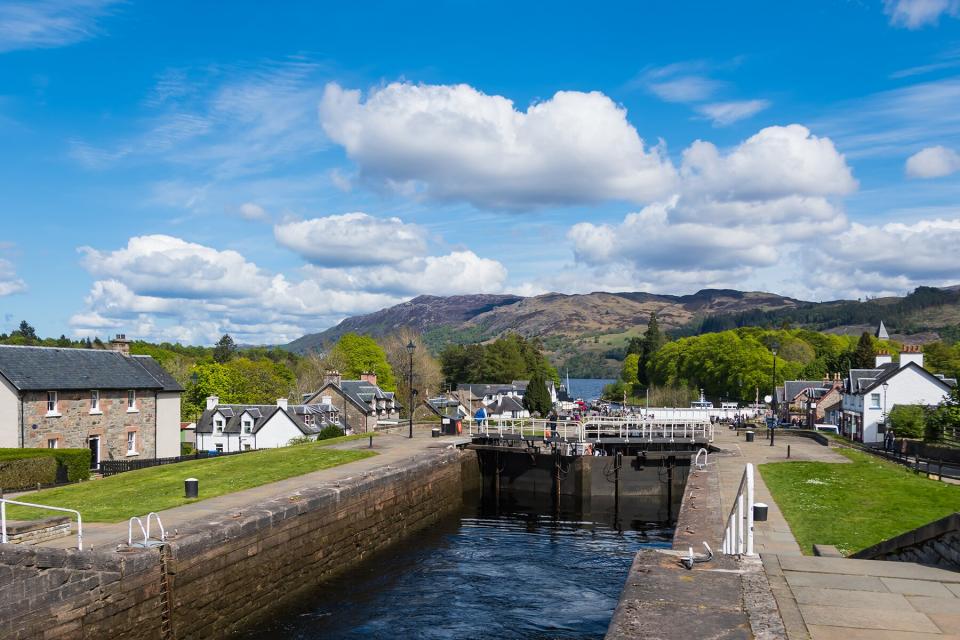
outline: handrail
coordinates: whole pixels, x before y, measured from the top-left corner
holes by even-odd
[[[141,519],[136,516],[132,516],[128,521],[128,546],[133,546],[132,537],[133,532],[132,525],[135,520],[143,533],[144,539],[143,546],[146,547],[147,546],[148,538],[147,530],[145,528]]]
[[[4,498],[0,498],[0,540],[4,543],[8,543],[7,529],[6,524],[6,503],[36,508],[72,513],[77,516],[77,528],[78,542],[77,546],[78,550],[82,550],[82,518],[80,512],[72,509],[65,508],[18,501]]]
[[[706,448],[701,448],[697,451],[694,462],[694,466],[699,470],[703,469],[707,466],[708,462],[708,452]],[[703,455],[704,462],[700,464],[700,457],[702,453]]]
[[[747,463],[728,519],[722,546],[723,553],[730,555],[739,555],[754,556],[754,521],[753,516],[754,494],[754,468],[752,463]]]
[[[629,415],[622,417],[590,416],[582,420],[553,420],[538,418],[488,418],[480,420],[466,419],[466,430],[469,435],[482,435],[491,436],[518,435],[523,438],[542,438],[546,440],[556,437],[566,440],[584,441],[600,439],[604,437],[615,437],[627,441],[633,439],[651,441],[656,437],[673,442],[677,440],[696,442],[698,437],[712,443],[714,436],[714,425],[707,419],[671,416],[667,418],[655,418],[648,415]]]
[[[152,517],[156,519],[157,525],[160,530],[160,534],[161,534],[159,539],[161,542],[165,542],[165,531],[159,516],[156,512],[151,512],[147,514],[147,518],[146,533],[148,539],[150,538],[151,524]]]

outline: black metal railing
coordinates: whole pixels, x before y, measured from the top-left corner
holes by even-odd
[[[255,450],[251,449],[231,452],[199,451],[192,454],[173,457],[123,460],[105,460],[100,462],[99,471],[104,478],[126,472],[163,465],[174,464],[182,462],[248,453]]]

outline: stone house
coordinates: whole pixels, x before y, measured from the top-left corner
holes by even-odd
[[[178,456],[180,451],[180,398],[183,388],[152,357],[129,355],[129,341],[118,335],[107,350],[0,345],[0,447],[53,448],[91,448],[93,468],[98,468],[100,460]]]
[[[795,422],[813,429],[814,424],[820,423],[839,424],[839,418],[843,384],[838,374],[820,381],[808,380],[797,380],[785,381],[784,385],[777,388],[779,417],[782,422]]]
[[[396,398],[394,392],[385,391],[377,385],[377,377],[375,373],[364,373],[359,380],[344,380],[338,371],[327,372],[323,386],[315,393],[304,399],[305,405],[320,404],[328,405],[339,409],[342,424],[347,433],[356,433],[372,431],[379,427],[397,426],[399,422],[399,412],[402,407]]]
[[[935,406],[943,402],[944,398],[957,383],[955,379],[932,373],[923,367],[923,354],[921,348],[915,345],[905,345],[901,350],[899,362],[894,363],[890,354],[884,351],[877,353],[874,369],[851,369],[844,383],[842,406],[841,432],[846,436],[859,442],[876,443],[883,441],[886,417],[891,409],[898,404]]]
[[[206,399],[206,407],[198,422],[196,432],[198,450],[229,452],[286,446],[295,438],[314,437],[324,428],[331,425],[339,426],[339,411],[334,407],[323,405],[289,405],[286,398],[278,399],[275,405],[220,404],[218,396],[211,396]]]

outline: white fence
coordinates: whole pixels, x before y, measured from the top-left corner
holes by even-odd
[[[530,439],[558,437],[570,441],[593,441],[603,438],[616,438],[627,441],[650,441],[655,440],[701,442],[713,442],[713,426],[709,420],[688,417],[660,418],[638,415],[623,417],[589,417],[579,421],[569,421],[538,419],[490,419],[465,421],[467,434],[471,436],[494,436],[515,435]]]
[[[754,468],[751,463],[747,463],[727,523],[723,540],[722,549],[723,553],[730,555],[754,555],[753,509],[754,501]]]

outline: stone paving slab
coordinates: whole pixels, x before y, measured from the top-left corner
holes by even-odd
[[[911,596],[924,596],[948,598],[956,596],[948,587],[953,586],[960,589],[960,585],[947,585],[937,582],[913,579],[891,578],[879,578],[884,586],[891,592]]]
[[[960,572],[954,572],[936,568],[917,565],[913,563],[829,558],[810,556],[793,557],[788,555],[779,557],[781,568],[785,571],[799,571],[815,573],[833,574],[929,580],[947,583],[960,583]]]
[[[920,596],[909,596],[907,599],[912,607],[917,611],[930,614],[945,614],[960,615],[960,598],[952,597],[948,598],[944,598]]]
[[[942,630],[922,613],[906,610],[888,610],[859,607],[811,605],[800,604],[801,613],[808,627],[814,625],[861,629],[868,629],[940,634]]]
[[[936,613],[929,614],[929,616],[934,623],[946,634],[960,634],[960,615]],[[960,635],[950,636],[960,638]]]
[[[811,625],[810,630],[812,640],[935,640],[960,640],[960,635],[934,635],[927,633],[921,633],[885,630],[841,628],[828,626]]]
[[[824,588],[833,588],[851,590],[875,592],[886,592],[887,590],[880,578],[869,576],[857,576],[791,571],[784,576],[791,588],[813,587]]]
[[[799,587],[792,589],[796,601],[802,605],[838,606],[840,604],[845,607],[896,609],[909,609],[910,605],[905,597],[901,594],[872,592],[830,588]]]

